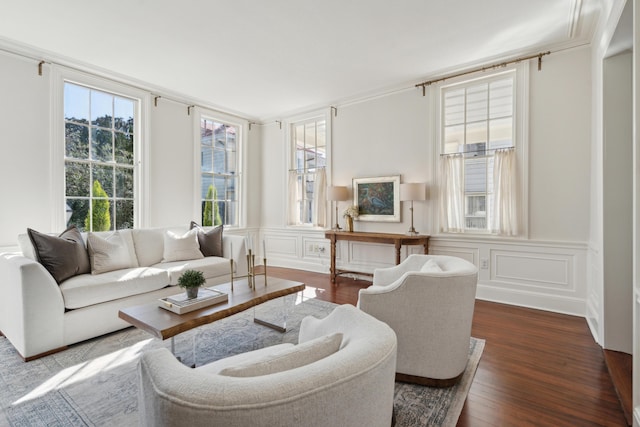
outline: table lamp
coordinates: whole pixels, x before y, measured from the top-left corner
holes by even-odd
[[[413,201],[421,201],[426,200],[426,184],[422,183],[404,183],[400,185],[400,201],[411,201],[410,211],[411,213],[411,226],[409,230],[406,234],[414,236],[420,234],[414,229],[413,205]]]
[[[327,189],[327,199],[331,201],[335,202],[336,218],[336,222],[333,230],[338,232],[341,228],[338,223],[338,201],[344,201],[349,200],[349,192],[347,186],[329,186]]]

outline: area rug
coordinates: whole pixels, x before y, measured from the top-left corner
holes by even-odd
[[[169,348],[170,341],[160,341],[135,328],[131,328],[75,345],[64,351],[25,364],[5,337],[0,339],[0,425],[15,426],[134,426],[138,424],[137,394],[138,390],[136,366],[140,353],[163,346]],[[227,356],[283,342],[296,342],[301,319],[309,315],[321,318],[330,313],[336,304],[313,299],[290,296],[268,302],[258,307],[180,335],[175,340],[176,353],[184,363],[201,365]],[[397,426],[455,426],[475,374],[485,341],[471,338],[470,357],[464,376],[458,385],[443,389],[396,383],[394,403]],[[252,322],[254,316],[273,321],[279,321],[285,304],[288,308],[287,332],[283,334]]]

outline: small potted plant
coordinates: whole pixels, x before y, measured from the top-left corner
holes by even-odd
[[[353,230],[353,219],[358,217],[359,215],[359,210],[358,206],[354,205],[353,205],[351,206],[350,206],[345,210],[343,215],[346,219],[346,227],[348,232],[352,232]]]
[[[187,297],[191,299],[197,298],[198,294],[198,290],[206,281],[202,272],[195,270],[187,270],[179,277],[177,285],[181,287],[186,289]]]

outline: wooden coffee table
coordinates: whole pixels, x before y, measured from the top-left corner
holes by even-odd
[[[267,277],[267,286],[264,285],[264,276],[256,276],[256,289],[252,290],[248,287],[247,279],[234,280],[234,289],[232,293],[230,282],[209,287],[228,293],[228,301],[184,314],[177,314],[159,307],[157,302],[124,308],[119,311],[118,317],[162,340],[172,338],[172,351],[174,350],[173,337],[181,333],[192,329],[230,316],[248,309],[264,302],[301,291],[305,289],[306,284],[283,279],[271,277]],[[285,328],[254,318],[255,322],[285,332]],[[176,287],[177,294],[180,288]]]

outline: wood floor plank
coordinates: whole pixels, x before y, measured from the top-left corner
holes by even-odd
[[[486,340],[485,348],[466,402],[458,423],[458,427],[506,426],[567,427],[582,426],[627,426],[622,408],[606,366],[602,349],[594,341],[584,318],[477,300],[475,308],[472,335]],[[306,283],[308,292],[320,299],[340,304],[356,304],[359,290],[371,283],[338,276],[336,285],[331,285],[329,275],[298,270],[270,267],[268,274]]]

